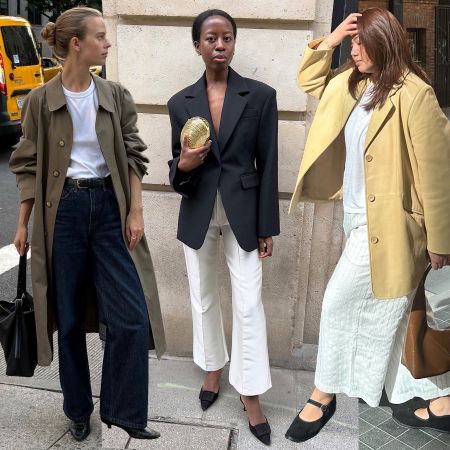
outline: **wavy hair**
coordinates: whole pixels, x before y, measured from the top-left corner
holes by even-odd
[[[430,84],[430,80],[422,68],[413,61],[405,30],[393,14],[382,8],[369,8],[362,12],[362,16],[358,17],[357,23],[359,40],[367,55],[375,66],[374,73],[361,73],[352,60],[348,62],[347,68],[354,68],[348,80],[349,91],[353,97],[357,98],[357,88],[360,81],[370,78],[373,84],[373,91],[370,99],[365,106],[366,111],[384,105],[394,85],[401,84],[408,73],[412,72],[428,84]]]

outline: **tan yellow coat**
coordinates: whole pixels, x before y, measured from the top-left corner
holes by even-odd
[[[62,87],[60,74],[42,87],[35,89],[26,98],[23,110],[23,137],[10,159],[11,170],[16,174],[21,201],[34,198],[34,216],[31,249],[32,282],[36,321],[38,348],[38,364],[44,366],[49,365],[53,359],[52,336],[56,326],[51,289],[51,263],[54,225],[59,202],[69,164],[73,139],[73,128]],[[133,168],[140,178],[144,175],[146,158],[142,154],[146,147],[138,136],[136,127],[137,115],[130,93],[117,83],[113,83],[94,76],[99,102],[96,124],[98,141],[110,172],[119,207],[125,240],[125,222],[130,206],[129,167]],[[135,264],[145,295],[151,326],[151,337],[150,348],[155,348],[158,356],[165,352],[165,339],[157,288],[149,249],[145,237],[130,254]],[[97,331],[99,327],[96,311],[96,299],[93,284],[89,284],[85,294],[89,297],[86,324],[87,331]]]
[[[450,123],[440,109],[432,88],[415,75],[409,72],[402,83],[393,88],[384,106],[374,110],[368,129],[365,145],[364,168],[372,290],[375,297],[381,299],[394,298],[409,294],[417,287],[426,266],[426,249],[439,254],[450,254]],[[345,158],[344,126],[357,101],[349,94],[348,79],[352,69],[337,74],[331,70],[332,50],[314,50],[320,40],[311,43],[305,54],[299,70],[297,82],[304,91],[321,99],[311,126],[290,207],[291,211],[299,201],[316,202],[341,199]],[[360,87],[361,94],[365,86]]]

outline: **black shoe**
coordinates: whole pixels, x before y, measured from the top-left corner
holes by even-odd
[[[82,441],[86,439],[90,433],[90,425],[89,420],[85,422],[76,422],[72,421],[70,424],[69,428],[70,432],[75,440],[78,441]]]
[[[208,409],[217,399],[219,394],[219,392],[215,393],[211,391],[209,391],[203,390],[203,386],[200,391],[199,396],[200,401],[202,410],[204,411]]]
[[[309,403],[321,409],[323,416],[316,420],[311,422],[304,421],[299,417],[300,411],[291,424],[285,435],[286,438],[294,442],[303,442],[310,439],[318,434],[335,413],[336,407],[336,397],[334,394],[333,398],[328,405],[324,405],[316,401],[309,399],[307,403]]]
[[[393,410],[392,416],[397,423],[413,428],[428,428],[440,432],[450,433],[450,415],[436,416],[430,409],[429,404],[427,407],[429,418],[427,419],[423,419],[417,416],[412,409],[406,408]]]
[[[127,432],[130,437],[136,439],[156,439],[160,437],[160,433],[156,431],[149,428],[143,428],[143,429],[127,427],[119,424],[113,423],[107,420],[108,419],[101,418],[101,421],[106,424],[109,429],[112,425],[120,428]]]
[[[270,446],[271,442],[271,428],[266,417],[266,422],[254,425],[254,426],[250,424],[250,421],[248,422],[249,428],[252,434],[260,441],[265,445]],[[240,400],[243,406],[244,411],[246,411],[246,408],[241,396],[240,395]]]

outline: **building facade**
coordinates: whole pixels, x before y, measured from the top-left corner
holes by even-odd
[[[27,0],[0,0],[0,15],[6,15],[23,17],[29,21],[32,26],[35,35],[38,40],[41,41],[40,34],[41,29],[48,21],[47,17],[41,14],[34,8],[29,6]],[[42,50],[43,56],[51,56],[52,54],[51,50],[44,42],[42,45]]]

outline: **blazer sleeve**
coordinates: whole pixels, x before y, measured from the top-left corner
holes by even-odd
[[[311,42],[307,47],[297,75],[297,85],[306,93],[318,98],[321,98],[327,84],[339,71],[339,69],[335,70],[331,69],[333,49],[325,50],[316,50],[316,47],[322,42],[324,38],[320,38]]]
[[[168,161],[169,169],[169,180],[174,191],[180,194],[185,198],[189,198],[189,193],[196,187],[198,180],[198,170],[195,169],[189,172],[181,172],[178,168],[179,158],[180,160],[181,146],[180,137],[183,125],[177,116],[176,109],[171,100],[167,103],[171,126],[171,143],[173,159]]]
[[[146,164],[150,162],[147,157],[142,153],[148,148],[138,134],[137,121],[137,113],[134,101],[129,91],[120,85],[121,101],[120,122],[121,126],[122,136],[127,156],[128,164],[138,176],[140,180],[147,174]]]
[[[450,123],[440,108],[432,88],[427,85],[422,88],[416,96],[413,102],[408,119],[409,132],[418,168],[419,185],[418,189],[422,196],[425,224],[427,236],[427,247],[431,252],[439,254],[450,254]]]
[[[35,198],[36,173],[37,167],[37,145],[38,123],[38,110],[39,106],[36,98],[30,94],[25,99],[22,111],[22,130],[23,134],[16,149],[12,152],[9,163],[10,170],[16,175],[16,182],[19,190],[21,202]]]
[[[260,181],[260,192],[257,228],[257,237],[266,237],[278,235],[280,230],[278,190],[278,114],[276,96],[276,92],[274,89],[267,98],[263,107],[259,124],[256,158],[256,165]]]

